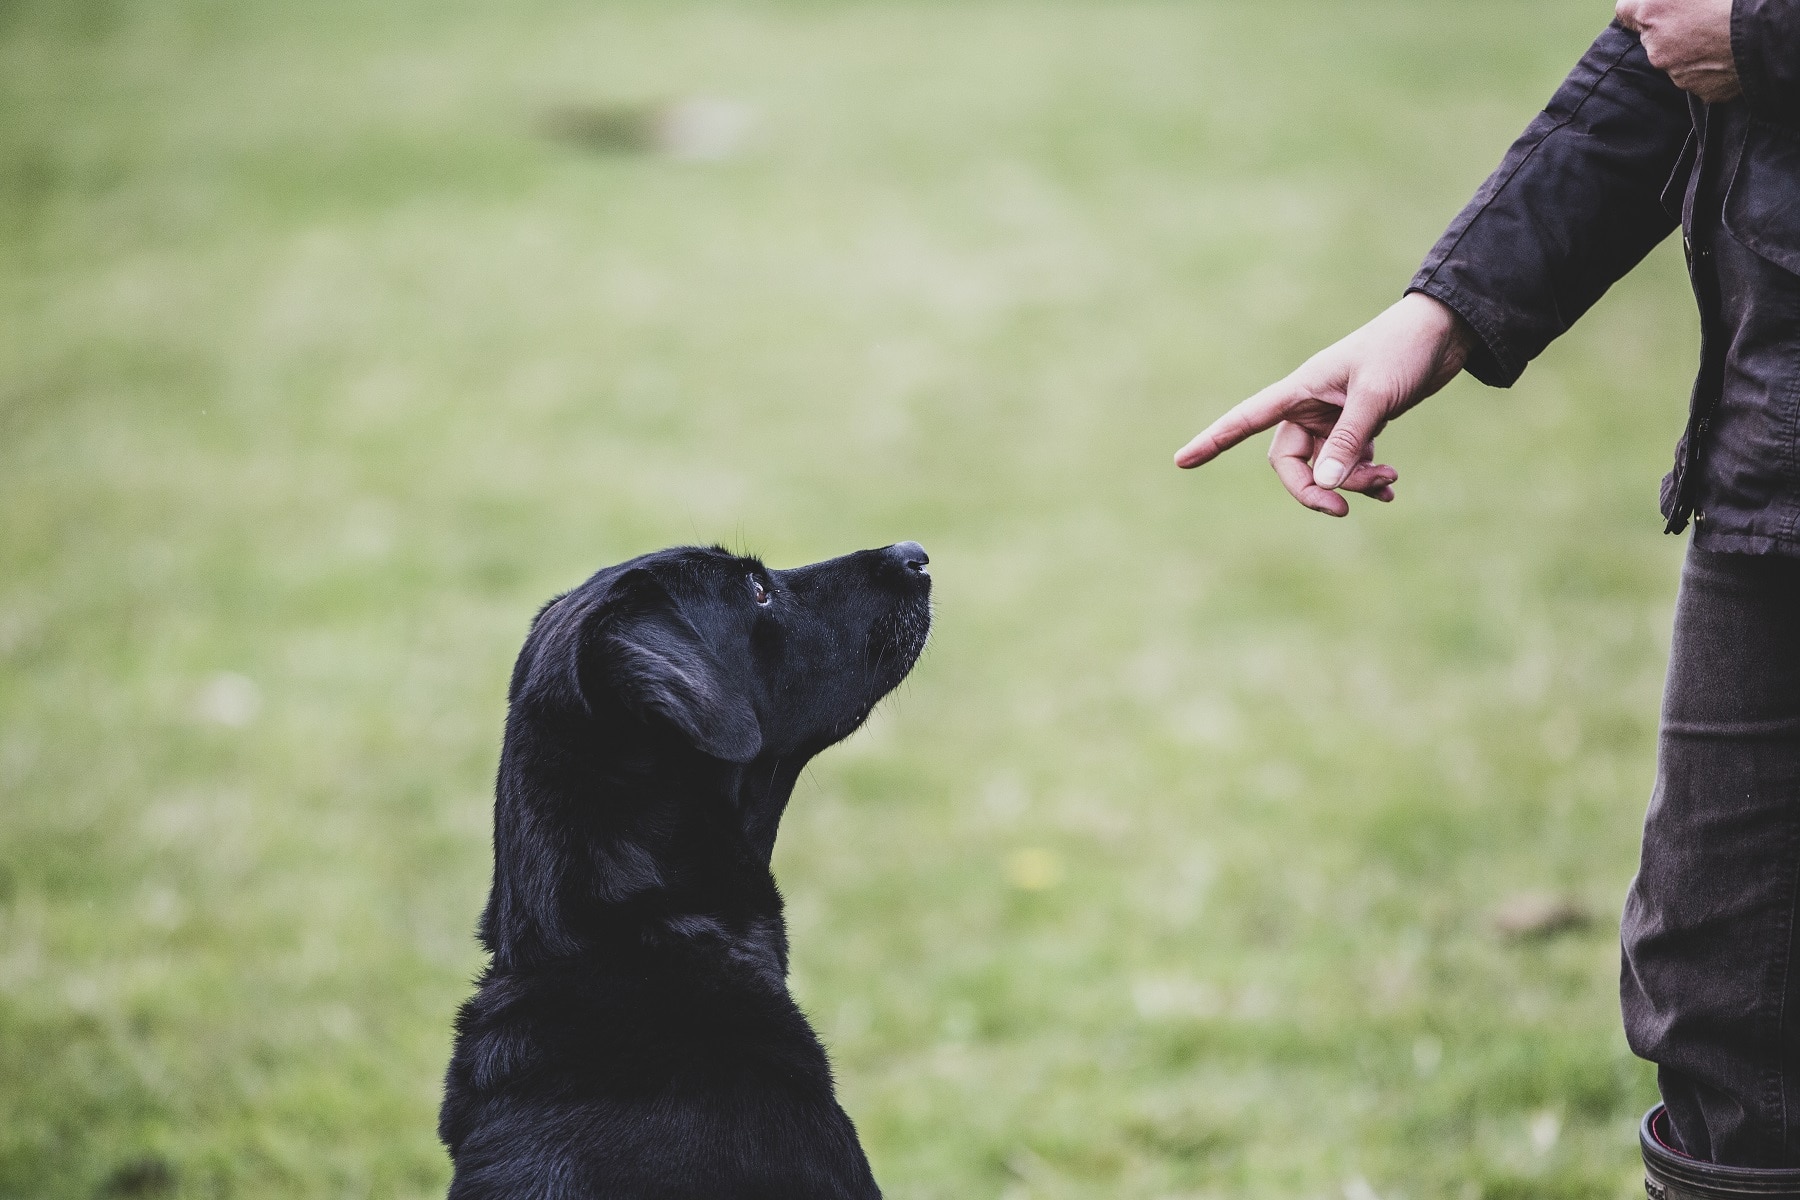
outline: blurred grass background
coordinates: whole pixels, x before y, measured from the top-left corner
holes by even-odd
[[[672,542],[724,540],[784,566],[911,537],[932,550],[940,614],[934,648],[895,703],[803,780],[776,856],[796,942],[795,990],[828,1041],[879,1177],[893,1198],[1615,1198],[1636,1192],[1632,1125],[1654,1093],[1616,1028],[1614,918],[1634,863],[1680,546],[1660,536],[1654,494],[1679,422],[1696,336],[1677,254],[1666,247],[1507,394],[1462,381],[1384,438],[1402,500],[1336,524],[1291,505],[1253,449],[1189,476],[1168,455],[1213,415],[1390,302],[1440,230],[1609,17],[1608,5],[1542,0],[694,2],[605,0],[0,0],[0,1197],[417,1197],[441,1194],[449,1171],[432,1129],[451,1016],[473,973],[505,675],[535,605],[603,564]],[[725,96],[757,114],[756,136],[730,160],[699,164],[572,143],[545,114],[692,95]],[[1584,929],[1515,941],[1492,931],[1494,908],[1532,891],[1569,897],[1596,916]]]

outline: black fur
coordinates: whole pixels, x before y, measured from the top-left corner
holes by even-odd
[[[880,1197],[851,1122],[836,1101],[825,1052],[786,989],[787,945],[781,899],[769,868],[778,823],[798,775],[812,756],[851,733],[915,663],[929,632],[930,583],[920,547],[906,543],[782,572],[719,549],[673,548],[605,570],[540,611],[516,664],[496,795],[494,882],[479,934],[493,958],[459,1016],[438,1129],[456,1164],[450,1200],[862,1200]]]

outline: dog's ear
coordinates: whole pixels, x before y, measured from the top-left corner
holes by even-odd
[[[604,687],[631,708],[674,724],[701,752],[729,762],[746,763],[755,758],[763,743],[760,725],[748,697],[729,681],[729,676],[692,624],[676,610],[637,611],[599,620],[581,673],[583,690]]]
[[[597,580],[550,603],[538,614],[515,672],[512,697],[593,715],[617,704],[638,715],[673,725],[697,748],[715,758],[738,763],[751,761],[762,748],[762,733],[753,706],[663,585],[648,571],[631,570],[610,579]]]

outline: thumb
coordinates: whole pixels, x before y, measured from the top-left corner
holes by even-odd
[[[1379,396],[1365,389],[1356,389],[1347,396],[1343,410],[1336,424],[1317,452],[1314,479],[1318,486],[1335,490],[1349,475],[1353,466],[1362,460],[1365,450],[1384,421],[1387,406]]]
[[[1640,17],[1640,13],[1642,6],[1642,0],[1617,0],[1615,7],[1615,16],[1624,27],[1635,32],[1641,32],[1642,27]]]

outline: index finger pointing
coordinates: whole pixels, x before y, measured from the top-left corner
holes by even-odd
[[[1287,410],[1296,400],[1308,398],[1288,380],[1283,380],[1235,406],[1175,454],[1175,464],[1185,470],[1203,465],[1247,439],[1274,426],[1284,419]]]

